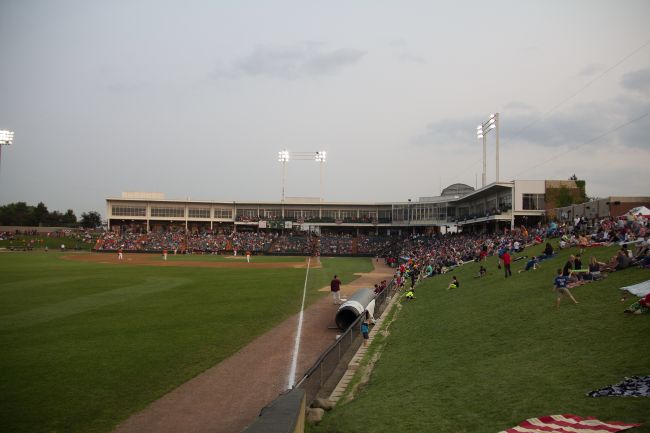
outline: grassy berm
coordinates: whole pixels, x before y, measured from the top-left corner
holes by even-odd
[[[525,259],[513,263],[513,277],[506,279],[493,257],[487,262],[488,276],[477,279],[478,263],[468,264],[447,274],[426,280],[416,288],[417,300],[402,302],[403,307],[389,330],[390,334],[373,342],[370,353],[379,349],[382,353],[368,381],[351,402],[341,404],[326,415],[320,425],[308,429],[313,433],[399,433],[416,432],[465,433],[495,433],[514,426],[527,418],[557,414],[593,416],[605,421],[639,422],[645,425],[629,431],[637,433],[650,432],[650,398],[586,397],[587,392],[617,383],[631,375],[650,375],[650,315],[628,315],[622,311],[637,298],[621,301],[621,287],[650,279],[650,271],[637,268],[611,273],[607,279],[571,289],[579,304],[563,299],[559,310],[554,307],[555,295],[552,284],[556,270],[564,264],[572,249],[542,263],[539,270],[519,273],[525,267]],[[613,256],[617,247],[590,249],[582,256],[585,264],[592,254],[602,260]],[[445,290],[453,274],[459,278],[461,285],[457,290]],[[539,254],[542,247],[533,247],[521,255]]]

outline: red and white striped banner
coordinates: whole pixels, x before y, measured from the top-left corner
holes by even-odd
[[[532,418],[522,422],[517,426],[498,433],[604,433],[617,432],[642,425],[618,422],[604,422],[591,417],[584,418],[574,415],[566,414],[564,415],[553,415],[536,418]]]

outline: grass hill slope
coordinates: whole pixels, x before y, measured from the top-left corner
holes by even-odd
[[[455,433],[494,433],[511,427],[528,418],[546,415],[571,413],[582,416],[593,416],[606,421],[643,422],[645,426],[631,430],[636,433],[650,432],[650,398],[586,397],[586,393],[621,381],[626,376],[650,374],[650,315],[623,315],[624,308],[636,298],[621,302],[621,287],[650,279],[650,271],[636,268],[613,273],[605,280],[587,284],[571,290],[579,304],[563,299],[559,310],[554,307],[555,296],[552,283],[556,270],[564,264],[572,249],[544,262],[539,270],[518,273],[525,265],[525,259],[513,263],[513,277],[505,279],[494,258],[489,258],[487,277],[477,279],[478,265],[472,262],[448,274],[428,279],[418,286],[415,301],[405,301],[397,319],[390,327],[390,335],[382,342],[381,357],[375,366],[369,381],[353,401],[340,405],[327,415],[320,425],[309,429],[313,432],[361,433],[428,432]],[[582,256],[585,264],[593,253],[603,261],[616,252],[616,247],[590,249]],[[454,290],[445,290],[453,274],[459,278],[461,286]],[[539,254],[542,248],[534,247],[523,254]]]

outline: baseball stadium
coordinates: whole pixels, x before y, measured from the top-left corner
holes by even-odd
[[[623,376],[644,373],[648,357],[641,342],[647,326],[621,311],[634,300],[634,292],[621,291],[647,279],[643,266],[647,245],[631,239],[644,233],[647,220],[638,210],[650,204],[650,197],[609,197],[585,206],[556,207],[558,191],[578,197],[584,194],[584,181],[500,181],[477,190],[461,183],[448,186],[439,196],[398,203],[344,203],[288,198],[280,202],[236,202],[169,200],[159,193],[123,193],[120,198],[107,198],[107,231],[86,237],[83,248],[65,248],[78,233],[53,238],[54,248],[8,248],[2,256],[4,311],[0,319],[5,350],[2,416],[7,431],[136,432],[294,432],[497,431],[546,413],[598,413],[600,417],[647,424],[648,400],[630,398],[619,404],[586,397],[588,392]],[[581,254],[598,264],[598,275],[572,282],[572,299],[581,303],[552,309],[548,288],[557,267],[576,260]],[[635,253],[623,270],[617,259],[621,244]],[[341,281],[339,298],[330,296],[332,279]],[[550,422],[583,422],[579,415]],[[37,230],[32,237],[54,236]]]
[[[0,1],[0,332],[0,433],[581,433],[650,433],[650,86],[650,0],[445,2],[159,1]]]

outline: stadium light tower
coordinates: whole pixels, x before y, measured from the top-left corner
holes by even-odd
[[[1,156],[2,146],[5,145],[9,145],[13,144],[14,132],[9,130],[0,130],[0,167],[1,165]]]
[[[490,115],[488,120],[477,126],[477,138],[483,140],[483,161],[482,184],[483,188],[486,184],[486,135],[493,129],[495,130],[496,138],[496,182],[499,182],[499,113],[494,113]]]
[[[306,152],[291,152],[285,149],[285,150],[278,152],[278,161],[283,164],[282,187],[282,202],[285,202],[285,177],[286,163],[291,160],[294,161],[298,160],[305,161],[315,161],[320,163],[320,184],[321,196],[320,201],[322,201],[323,175],[323,164],[326,160],[326,151]]]
[[[320,202],[323,202],[324,197],[323,194],[323,164],[325,163],[326,159],[326,151],[317,151],[314,158],[315,161],[320,163]]]
[[[282,203],[284,203],[285,199],[285,182],[286,168],[286,164],[290,159],[290,155],[289,151],[285,149],[286,150],[279,151],[278,154],[278,161],[282,163]]]

